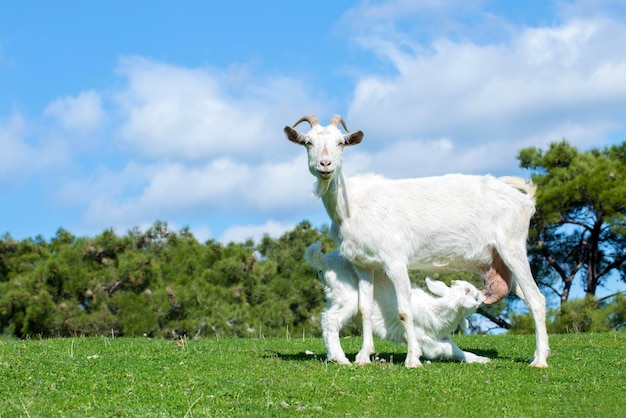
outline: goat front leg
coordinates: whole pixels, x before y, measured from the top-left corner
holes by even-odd
[[[327,351],[327,360],[340,364],[350,364],[341,346],[339,335],[340,331],[348,320],[357,312],[358,300],[349,300],[345,305],[335,301],[330,301],[329,306],[322,314],[322,331],[323,337]]]
[[[406,264],[398,263],[387,267],[386,272],[393,284],[396,293],[398,313],[400,319],[404,327],[407,341],[407,354],[405,362],[405,367],[410,368],[415,368],[423,366],[420,360],[422,352],[414,324],[411,306],[411,285]]]
[[[373,272],[359,268],[355,266],[358,278],[358,309],[362,319],[362,330],[363,340],[361,349],[357,355],[355,360],[355,364],[371,364],[371,355],[375,352],[373,337],[372,312],[374,301]]]

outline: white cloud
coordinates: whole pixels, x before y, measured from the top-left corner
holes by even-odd
[[[574,1],[561,1],[557,2],[559,13],[564,17],[569,19],[582,17],[603,16],[611,16],[617,18],[621,15],[622,17],[626,15],[626,5],[623,0],[576,0]]]
[[[390,1],[373,2],[369,1],[360,2],[354,7],[346,12],[340,19],[337,26],[341,28],[346,28],[359,42],[363,42],[379,40],[378,36],[402,40],[405,36],[401,28],[408,22],[415,27],[419,27],[419,32],[433,36],[448,32],[460,32],[464,25],[458,17],[467,15],[478,10],[483,3],[483,0],[468,0],[461,2],[454,0],[394,0]],[[413,29],[411,33],[417,33]]]
[[[252,204],[261,211],[281,211],[300,207],[302,202],[312,196],[312,186],[315,178],[309,173],[305,150],[295,148],[296,157],[286,161],[266,162],[256,167],[245,192]]]
[[[68,159],[68,151],[66,146],[58,141],[30,141],[33,134],[26,119],[18,113],[13,113],[6,120],[0,123],[0,182],[12,183],[21,181],[25,176],[29,176],[45,170],[53,171]]]
[[[22,141],[24,135],[25,127],[23,119],[18,115],[14,115],[7,121],[6,125],[0,125],[0,148],[2,151],[0,154],[0,179],[10,176],[11,172],[22,165],[25,157],[29,154],[30,150],[28,146]]]
[[[232,242],[240,243],[244,242],[248,239],[253,239],[255,243],[258,243],[266,234],[273,238],[277,238],[284,233],[294,228],[296,224],[284,223],[272,220],[268,220],[264,225],[237,225],[226,229],[220,238],[219,241],[226,244]]]
[[[66,185],[59,196],[67,203],[85,205],[84,221],[90,224],[108,225],[121,223],[127,226],[149,222],[155,219],[167,219],[197,213],[204,213],[209,220],[213,214],[222,212],[249,213],[296,213],[310,201],[312,178],[308,172],[305,158],[298,156],[292,161],[262,164],[257,166],[250,165],[227,158],[219,158],[202,165],[171,163],[164,162],[154,164],[131,162],[118,172],[107,170],[94,173],[93,177]]]
[[[222,222],[240,223],[240,219],[257,219],[264,216],[285,216],[303,219],[302,209],[311,203],[312,176],[308,173],[305,150],[295,146],[284,137],[282,127],[316,108],[324,108],[299,80],[281,76],[260,79],[240,71],[185,68],[135,57],[121,60],[119,71],[129,82],[105,97],[113,98],[110,108],[116,117],[107,116],[115,130],[121,134],[121,141],[108,146],[119,146],[116,164],[104,160],[90,168],[85,175],[63,185],[57,193],[61,206],[83,208],[81,223],[87,229],[110,227],[123,230],[139,225],[149,225],[156,219],[188,219],[194,226],[207,220],[213,227],[201,231],[204,238],[223,229]],[[79,99],[66,98],[55,102],[47,108],[46,115],[61,120],[77,107]]]
[[[77,131],[81,133],[89,132],[100,127],[104,120],[105,114],[102,108],[100,95],[96,92],[92,90],[82,92],[76,97],[69,96],[55,100],[48,105],[43,112],[44,116],[50,117],[56,119],[63,128],[70,131]]]
[[[441,138],[436,140],[403,140],[392,142],[386,146],[375,151],[364,151],[357,146],[344,149],[344,173],[349,176],[357,173],[370,172],[381,173],[392,178],[415,177],[426,176],[436,174],[443,174],[441,160],[455,160],[458,164],[458,155],[452,142],[447,138]]]
[[[377,48],[375,52],[395,66],[396,74],[389,76],[374,74],[362,76],[358,81],[348,115],[349,123],[367,133],[363,143],[385,144],[386,151],[394,154],[392,142],[405,141],[404,146],[418,154],[420,148],[410,145],[412,141],[423,142],[433,138],[448,137],[457,152],[456,161],[442,154],[440,159],[431,161],[432,165],[451,171],[467,168],[489,171],[497,167],[503,156],[494,153],[505,151],[507,163],[512,163],[520,146],[537,145],[541,146],[564,137],[576,144],[601,144],[612,131],[620,126],[626,109],[626,50],[617,46],[626,44],[626,25],[606,19],[584,20],[580,19],[550,28],[522,28],[509,42],[485,45],[441,39],[425,47],[417,41],[408,47],[387,39],[379,38],[368,46]],[[458,152],[474,158],[474,164],[460,164]]]
[[[204,243],[208,240],[211,239],[215,239],[211,230],[208,226],[204,225],[200,226],[198,226],[190,229],[192,233],[196,239],[199,243]]]
[[[164,164],[156,171],[152,173],[148,183],[137,200],[140,210],[155,206],[164,210],[177,207],[189,207],[210,204],[215,207],[221,208],[230,206],[229,194],[239,194],[234,191],[238,189],[250,179],[249,167],[226,158],[214,160],[203,166],[196,166],[177,164]]]
[[[285,118],[296,110],[319,106],[304,83],[284,77],[265,79],[252,78],[244,68],[229,68],[222,70],[206,68],[192,69],[151,61],[138,57],[121,60],[119,72],[128,79],[128,87],[117,95],[125,119],[120,133],[124,139],[144,155],[157,158],[190,160],[223,155],[268,155],[272,148],[283,148],[283,142],[275,143],[277,138],[281,138]]]

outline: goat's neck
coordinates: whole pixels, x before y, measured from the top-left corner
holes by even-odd
[[[348,218],[350,214],[349,209],[345,181],[341,172],[337,177],[329,181],[329,184],[318,184],[318,188],[326,186],[326,191],[321,194],[321,198],[329,216],[333,222],[338,226],[340,226],[344,220]]]
[[[444,333],[456,327],[462,317],[462,313],[456,304],[451,304],[449,300],[445,300],[445,298],[425,296],[423,294],[419,304],[413,304],[414,317],[423,318],[428,317],[431,319],[423,321],[430,324],[430,325],[436,333]]]
[[[458,304],[452,304],[448,301],[441,300],[441,302],[437,304],[436,310],[441,318],[443,318],[442,324],[442,328],[448,328],[454,326],[459,322],[461,314],[461,308],[459,308]]]

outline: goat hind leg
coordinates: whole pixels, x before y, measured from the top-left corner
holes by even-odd
[[[545,320],[546,314],[546,301],[545,297],[539,290],[534,282],[529,286],[522,287],[519,279],[514,288],[515,294],[527,304],[535,325],[536,345],[536,349],[530,361],[530,366],[534,367],[543,368],[548,367],[547,358],[551,352],[549,346],[548,337]]]
[[[536,343],[536,349],[533,357],[531,360],[530,366],[542,368],[548,367],[547,358],[550,354],[546,322],[546,298],[540,291],[532,275],[528,261],[525,247],[521,247],[517,251],[513,251],[501,254],[504,261],[508,265],[516,279],[514,290],[517,295],[527,304],[535,325]]]

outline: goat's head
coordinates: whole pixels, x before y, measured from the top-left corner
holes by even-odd
[[[426,284],[429,290],[434,294],[447,299],[453,299],[458,302],[460,306],[467,309],[474,310],[482,303],[485,301],[485,297],[484,293],[468,282],[460,280],[453,280],[450,287],[446,286],[443,282],[426,278]]]
[[[341,170],[343,147],[360,143],[364,135],[362,131],[349,133],[344,120],[340,115],[333,115],[329,125],[324,127],[320,125],[318,118],[314,115],[309,115],[303,117],[294,124],[293,127],[287,126],[284,129],[287,139],[297,144],[305,146],[307,150],[308,158],[309,170],[320,182],[329,181],[336,179]],[[298,124],[305,121],[311,125],[311,129],[305,134],[298,131],[295,128]],[[343,134],[339,129],[340,122],[347,134]]]

